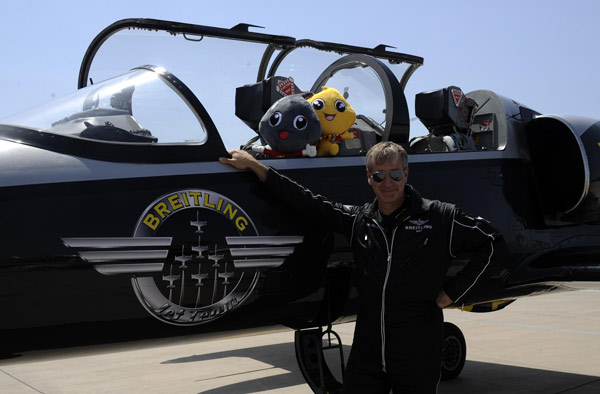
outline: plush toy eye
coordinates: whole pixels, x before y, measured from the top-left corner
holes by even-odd
[[[282,119],[282,114],[279,112],[274,112],[269,119],[269,124],[273,127],[278,126]]]
[[[340,112],[345,112],[346,110],[346,104],[342,101],[341,100],[337,100],[334,105],[335,105],[336,109]]]
[[[307,122],[308,124],[306,117],[302,115],[297,115],[299,116],[296,116],[293,122],[294,127],[298,130],[304,130],[307,126]]]
[[[324,108],[325,104],[323,100],[321,99],[317,99],[312,102],[312,104],[314,109],[316,110],[320,110]]]

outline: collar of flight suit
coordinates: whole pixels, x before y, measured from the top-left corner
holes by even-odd
[[[395,213],[397,223],[403,220],[407,217],[415,215],[424,212],[426,201],[421,196],[419,192],[407,183],[404,190],[406,198],[401,208],[400,212]],[[374,201],[365,212],[365,216],[374,220],[381,224],[382,221],[382,215],[378,208],[378,202],[376,197]]]

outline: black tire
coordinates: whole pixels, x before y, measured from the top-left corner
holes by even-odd
[[[455,325],[448,322],[444,322],[444,343],[442,353],[441,380],[448,380],[456,378],[461,372],[464,366],[466,358],[466,344],[464,336],[459,328]]]

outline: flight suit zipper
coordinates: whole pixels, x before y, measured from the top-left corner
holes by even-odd
[[[409,216],[393,229],[391,243],[389,242],[385,231],[377,221],[373,220],[382,233],[385,241],[388,255],[386,273],[382,290],[381,313],[380,320],[381,328],[381,344],[382,366],[383,372],[386,372],[385,342],[385,304],[386,290],[391,268],[393,252],[393,246],[397,229],[408,220],[411,218]],[[427,245],[429,237],[427,237],[417,250],[405,259],[401,266],[403,266],[412,260],[412,259],[421,249]]]
[[[386,369],[385,348],[385,299],[387,284],[391,268],[393,245],[394,240],[397,228],[397,227],[393,229],[391,244],[388,244],[387,238],[384,231],[382,229],[388,250],[388,254],[386,274],[383,285],[382,294],[381,319],[381,325],[382,357],[382,368],[385,373]]]

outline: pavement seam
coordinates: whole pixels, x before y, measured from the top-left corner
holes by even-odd
[[[17,378],[11,374],[6,371],[2,369],[0,369],[1,372],[13,379],[28,387],[37,392],[41,394],[46,394],[43,392],[38,390],[32,386],[21,380]]]
[[[262,372],[278,368],[274,366],[270,366],[265,368],[252,370],[244,371],[237,373],[232,373],[232,374],[216,376],[202,379],[194,380],[197,382],[207,381],[225,378],[236,376],[245,375],[258,372]]]
[[[554,393],[555,394],[561,394],[570,392],[570,391],[578,389],[584,387],[593,383],[598,382],[600,381],[600,378],[596,378],[598,379],[595,379],[586,383],[570,388],[569,389]]]

